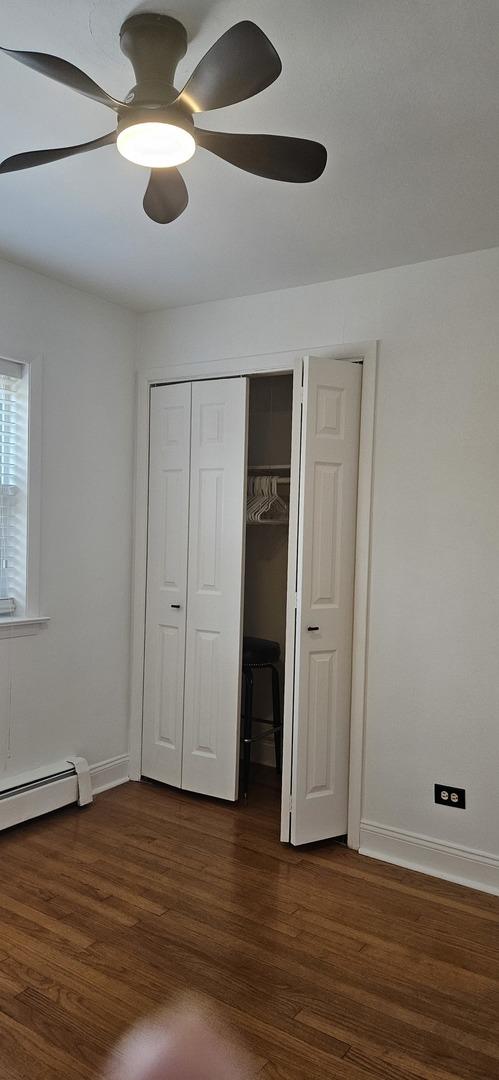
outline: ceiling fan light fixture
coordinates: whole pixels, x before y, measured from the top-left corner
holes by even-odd
[[[168,15],[141,11],[125,20],[120,32],[121,49],[132,65],[136,81],[124,101],[114,98],[82,71],[67,61],[51,54],[13,50],[0,45],[0,56],[6,54],[19,62],[109,108],[117,114],[118,126],[103,136],[78,145],[15,154],[0,163],[0,176],[56,161],[99,148],[116,144],[121,155],[132,162],[150,169],[151,173],[143,202],[144,211],[151,220],[164,225],[177,219],[188,205],[188,192],[182,175],[176,166],[190,160],[198,146],[243,171],[273,180],[298,184],[314,182],[323,174],[327,160],[327,149],[318,142],[294,137],[212,131],[194,126],[194,113],[205,113],[244,101],[263,91],[277,79],[282,69],[281,59],[265,34],[254,22],[243,20],[228,28],[198,63],[180,93],[175,86],[176,69],[187,48],[187,32],[179,21]]]
[[[136,164],[151,168],[172,168],[189,160],[195,152],[196,144],[193,135],[182,127],[166,122],[137,122],[121,127],[117,139],[118,151],[128,160]]]

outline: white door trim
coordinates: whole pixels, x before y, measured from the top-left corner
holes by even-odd
[[[369,610],[373,462],[377,355],[377,341],[317,348],[313,346],[298,350],[257,356],[228,358],[192,364],[166,365],[148,370],[137,376],[137,396],[133,530],[131,671],[130,694],[130,779],[139,780],[141,775],[142,716],[147,545],[149,395],[152,384],[254,374],[292,371],[296,382],[301,380],[302,358],[307,354],[341,360],[360,360],[363,364],[361,413],[354,611],[350,768],[348,843],[353,849],[359,849],[364,767],[364,738],[366,719],[367,653]],[[293,550],[290,534],[290,557],[296,559],[296,544]],[[291,694],[287,693],[287,712],[291,707]],[[296,424],[293,435],[296,440]]]
[[[298,537],[302,411],[301,406],[303,399],[303,362],[301,358],[295,365],[293,380],[292,418],[289,503],[288,554],[287,583],[286,634],[284,685],[281,806],[281,824],[280,837],[282,842],[290,842],[290,834],[293,728],[296,640]]]

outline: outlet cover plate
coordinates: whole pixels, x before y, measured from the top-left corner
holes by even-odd
[[[434,791],[434,800],[436,804],[457,808],[466,809],[466,796],[465,789],[459,788],[453,785],[449,785],[435,784]]]

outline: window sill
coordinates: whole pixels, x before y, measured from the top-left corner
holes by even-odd
[[[32,635],[38,633],[50,621],[48,617],[6,617],[2,616],[0,619],[0,639],[5,638],[18,637]]]

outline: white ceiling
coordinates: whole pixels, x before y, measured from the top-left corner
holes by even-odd
[[[239,18],[252,18],[267,32],[283,59],[283,73],[276,83],[251,101],[200,117],[200,126],[239,131],[262,131],[316,138],[327,144],[329,159],[325,175],[313,185],[285,185],[249,176],[201,150],[182,169],[191,196],[188,209],[173,225],[152,224],[141,208],[148,173],[122,159],[114,147],[37,169],[0,177],[0,256],[28,265],[141,310],[185,304],[325,280],[499,244],[499,0],[173,0],[136,4],[131,0],[0,0],[3,46],[52,52],[75,62],[115,95],[124,95],[133,83],[132,71],[117,46],[120,24],[131,11],[150,8],[176,15],[187,25],[192,44],[176,75],[179,87],[211,43]],[[114,128],[114,113],[1,56],[0,61],[0,158],[22,150],[69,144],[93,138]]]

